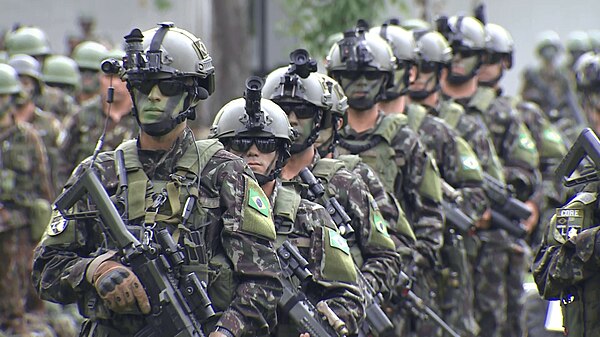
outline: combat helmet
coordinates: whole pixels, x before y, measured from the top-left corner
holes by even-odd
[[[0,94],[4,95],[7,94],[18,94],[21,90],[21,85],[16,70],[8,64],[0,64]]]
[[[40,63],[33,57],[29,55],[23,54],[15,54],[8,60],[8,64],[12,66],[17,72],[22,81],[24,81],[23,76],[29,77],[34,80],[34,85],[32,88],[28,88],[26,85],[22,85],[23,92],[24,96],[26,94],[32,97],[38,96],[42,92],[43,84]]]
[[[574,66],[576,83],[578,90],[585,92],[590,91],[597,91],[600,86],[600,56],[592,52],[587,52],[580,56]]]
[[[74,60],[66,56],[60,55],[52,55],[45,60],[43,69],[42,78],[47,85],[59,87],[77,91],[81,83],[81,77],[78,66]]]
[[[86,70],[101,71],[101,63],[104,59],[108,58],[108,52],[107,48],[103,45],[97,42],[91,41],[84,41],[76,46],[71,56],[75,61],[80,69],[81,70]]]
[[[43,56],[51,54],[51,48],[47,37],[44,31],[37,27],[21,27],[7,34],[5,40],[5,46],[10,56],[17,54],[25,54],[33,56]]]
[[[441,71],[450,64],[452,57],[452,50],[444,36],[436,31],[431,31],[422,35],[416,42],[417,47],[416,56],[417,73],[434,73],[435,79],[435,85],[430,89],[424,88],[420,90],[413,89],[409,89],[408,93],[411,98],[415,100],[423,100],[439,90]]]
[[[268,99],[262,98],[261,91],[264,82],[261,78],[253,76],[246,79],[246,90],[243,98],[237,98],[224,105],[217,114],[210,130],[209,137],[219,139],[228,149],[239,150],[234,147],[247,141],[247,149],[240,149],[240,153],[246,151],[252,143],[251,138],[264,138],[276,140],[274,150],[278,150],[278,157],[274,167],[267,175],[255,174],[257,180],[261,185],[276,178],[291,155],[290,150],[294,137],[294,131],[289,122],[286,113],[275,103]]]
[[[535,47],[536,53],[544,59],[549,61],[553,61],[557,59],[558,55],[565,49],[561,41],[559,36],[556,32],[551,30],[547,30],[542,32],[538,34],[537,38],[536,49]]]
[[[503,75],[505,64],[508,69],[512,68],[513,62],[513,58],[514,42],[509,32],[503,27],[499,25],[491,23],[487,23],[485,26],[487,36],[486,47],[486,54],[484,60],[485,64],[498,64],[504,61],[507,63],[502,63],[500,71],[496,77],[485,81],[481,79],[479,81],[479,85],[490,86],[495,86]]]
[[[393,80],[393,85],[386,89],[383,100],[387,101],[392,100],[406,93],[409,84],[410,74],[410,70],[414,63],[416,55],[416,43],[412,32],[410,32],[399,26],[385,24],[379,27],[374,27],[370,29],[370,33],[377,34],[386,40],[390,46],[396,59],[396,65]]]

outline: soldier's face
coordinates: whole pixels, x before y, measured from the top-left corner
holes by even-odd
[[[82,86],[81,88],[82,92],[87,93],[95,93],[99,91],[100,87],[100,75],[98,71],[87,69],[83,69],[81,72],[81,82]]]
[[[436,83],[436,79],[435,72],[419,72],[419,74],[416,79],[416,80],[411,83],[409,87],[410,90],[415,91],[428,90],[432,90]]]
[[[285,110],[288,116],[289,121],[291,126],[297,131],[297,137],[294,141],[295,144],[303,144],[310,135],[314,127],[314,115],[309,117],[307,116],[301,116],[307,118],[300,118],[293,108],[292,110]]]
[[[277,150],[270,151],[273,147],[269,144],[258,147],[256,142],[261,140],[250,138],[243,138],[239,139],[234,139],[229,142],[229,150],[243,159],[254,173],[265,175],[268,175],[274,167],[278,154]],[[236,144],[236,141],[245,142],[243,146]],[[248,149],[244,151],[244,149],[250,142],[252,143]],[[263,142],[268,142],[268,139]]]
[[[454,55],[452,59],[451,70],[452,73],[458,75],[466,75],[470,74],[474,70],[475,70],[479,63],[479,56],[466,52],[459,52]]]
[[[165,120],[167,116],[174,117],[184,109],[185,100],[188,94],[181,85],[181,81],[167,80],[160,80],[158,81],[143,81],[138,85],[134,85],[134,95],[138,112],[139,119],[142,124],[152,124],[161,122]]]
[[[37,84],[35,79],[29,76],[20,76],[19,78],[21,83],[21,87],[24,93],[29,97],[34,97]]]
[[[502,64],[500,63],[496,63],[494,64],[482,64],[479,71],[478,76],[479,74],[479,81],[483,81],[486,82],[494,80],[500,76],[502,71]]]

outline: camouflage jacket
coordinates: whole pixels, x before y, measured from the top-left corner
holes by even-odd
[[[542,200],[541,179],[541,174],[539,170],[539,156],[535,142],[528,128],[522,120],[515,107],[515,100],[510,97],[501,95],[501,91],[494,88],[480,86],[471,101],[478,103],[484,114],[484,119],[490,131],[495,148],[503,164],[507,183],[512,184],[517,193],[517,197],[522,200],[531,200],[540,205]]]
[[[180,233],[185,254],[185,267],[196,273],[201,280],[206,280],[208,292],[217,316],[203,325],[207,334],[216,325],[225,327],[237,337],[244,335],[267,335],[276,324],[276,305],[281,292],[281,284],[278,279],[280,268],[274,248],[275,232],[267,199],[255,180],[252,172],[241,159],[223,150],[221,145],[214,141],[193,142],[192,130],[187,129],[169,151],[140,150],[135,139],[125,145],[125,162],[129,184],[127,198],[130,202],[128,210],[128,230],[140,240],[149,229],[144,224],[152,215],[157,226],[173,232],[181,222],[182,205],[192,193],[198,192],[198,201],[186,226],[191,231]],[[123,336],[132,336],[147,323],[142,315],[117,314],[107,309],[90,282],[85,270],[95,258],[115,246],[103,233],[95,217],[68,221],[56,210],[42,240],[34,252],[33,282],[41,298],[64,304],[77,302],[83,315]],[[100,153],[94,165],[109,195],[120,193],[114,151]],[[150,208],[162,185],[168,199],[156,214]],[[89,158],[78,166],[67,183],[69,187],[90,164]],[[205,155],[198,157],[196,149],[210,143],[208,149],[217,149],[212,156]],[[82,200],[74,206],[74,211],[85,211],[93,207]],[[138,175],[149,179],[132,179]],[[199,166],[198,158],[205,163]]]
[[[599,221],[598,214],[598,183],[592,183],[572,199],[563,208],[558,208],[544,234],[543,239],[533,262],[533,274],[539,293],[544,299],[553,300],[560,299],[563,313],[563,324],[565,328],[565,335],[577,337],[590,337],[600,335],[600,323],[597,318],[600,313],[599,301],[600,295],[600,289],[597,285],[600,281],[600,261],[598,233],[600,229],[597,225]]]
[[[329,214],[321,205],[301,198],[303,187],[296,182],[285,182],[283,186],[281,181],[277,180],[274,190],[270,197],[277,234],[277,248],[286,240],[290,241],[300,252],[309,263],[309,270],[313,273],[314,286],[307,287],[307,297],[315,304],[320,301],[324,301],[344,322],[350,333],[354,334],[358,332],[359,323],[364,315],[364,309],[361,290],[358,288],[356,270],[347,242],[339,233]],[[288,313],[281,307],[278,311],[278,319],[277,336],[288,336],[286,326]],[[297,336],[298,330],[291,334]]]
[[[385,296],[391,295],[389,286],[398,275],[400,261],[395,251],[395,246],[387,231],[387,225],[380,212],[372,196],[368,193],[368,189],[360,177],[347,170],[343,162],[335,159],[321,158],[316,150],[313,163],[308,167],[324,186],[325,190],[325,198],[335,197],[352,220],[351,224],[356,234],[348,239],[354,260],[367,279],[371,281],[375,291],[380,292]],[[314,201],[321,203],[323,199]]]
[[[64,165],[64,155],[59,148],[58,143],[59,135],[62,129],[62,125],[59,119],[54,116],[51,112],[48,112],[36,107],[33,118],[30,122],[35,128],[42,139],[46,147],[48,153],[53,190],[53,197],[58,195],[67,177],[63,176],[59,176],[60,169]]]
[[[340,132],[341,139],[338,148],[341,153],[347,153],[358,154],[366,164],[372,167],[382,181],[387,191],[392,193],[399,200],[411,223],[417,240],[415,244],[418,251],[430,261],[431,265],[435,263],[437,252],[443,244],[443,227],[444,221],[441,203],[441,190],[438,169],[414,131],[407,124],[405,116],[396,114],[387,115],[381,110],[375,125],[372,129],[357,134],[348,124]]]
[[[442,119],[437,117],[438,113],[435,109],[412,104],[407,107],[406,113],[409,120],[409,124],[419,135],[422,142],[437,165],[442,179],[461,193],[463,201],[463,211],[473,219],[478,219],[482,216],[488,205],[482,185],[483,184],[482,169],[473,151],[466,141]]]
[[[101,96],[99,95],[94,99],[88,100],[77,112],[66,117],[64,121],[64,128],[59,138],[59,145],[63,151],[67,165],[63,171],[69,174],[76,164],[80,162],[92,154],[103,130],[106,118],[106,114],[103,110]],[[116,124],[110,119],[107,128],[102,150],[106,151],[113,150],[124,140],[131,139],[137,135],[138,127],[133,115],[127,115]]]
[[[56,87],[44,86],[41,94],[33,98],[37,106],[41,108],[42,110],[50,112],[56,115],[62,122],[68,116],[74,114],[79,110],[79,106],[76,102],[74,98],[70,96],[63,91]]]
[[[33,127],[29,123],[21,122],[7,127],[0,128],[0,233],[27,225],[32,225],[32,221],[36,220],[35,207],[36,199],[51,200],[53,195],[50,183],[50,174],[47,153],[43,142]]]

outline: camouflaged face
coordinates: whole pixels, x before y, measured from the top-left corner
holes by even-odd
[[[250,170],[241,159],[223,150],[219,150],[208,161],[202,171],[200,179],[199,204],[193,216],[198,222],[188,223],[190,229],[194,230],[202,225],[206,225],[205,237],[207,258],[219,258],[236,274],[232,289],[235,293],[229,295],[232,299],[228,306],[214,308],[222,313],[218,323],[239,336],[243,332],[253,335],[264,335],[276,322],[275,313],[277,298],[282,293],[278,279],[279,265],[272,242],[263,236],[245,231],[243,221],[250,221],[242,215],[248,212],[255,212],[257,216],[264,216],[255,209],[249,210],[246,186],[253,176]],[[57,235],[45,237],[35,251],[33,281],[42,298],[61,303],[70,303],[98,299],[93,289],[84,278],[86,268],[92,259],[114,245],[110,240],[106,241],[94,219],[85,219],[70,223]],[[177,161],[190,146],[194,146],[191,130],[187,129],[171,150],[154,153],[139,151],[144,170],[151,179],[164,179],[170,176]],[[95,166],[102,182],[110,195],[114,194],[118,185],[112,152],[106,152],[98,156]],[[125,335],[132,334],[145,323],[131,316],[113,314],[111,320],[104,322]],[[93,317],[103,314],[101,302],[96,306],[82,308],[86,316]],[[224,280],[210,278],[208,285],[208,291],[223,285]],[[84,162],[75,171],[69,182],[72,183],[88,163]],[[88,207],[84,202],[77,205],[82,211]],[[273,226],[270,218],[265,217],[267,223]],[[54,222],[63,221],[59,215]]]

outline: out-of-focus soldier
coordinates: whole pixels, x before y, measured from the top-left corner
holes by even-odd
[[[331,309],[342,325],[338,325],[336,332],[344,330],[349,334],[357,333],[364,314],[362,293],[357,284],[356,268],[347,243],[329,214],[321,205],[302,198],[303,188],[299,182],[284,182],[278,177],[290,156],[290,150],[295,133],[289,122],[286,114],[278,105],[267,99],[262,99],[253,102],[254,111],[248,111],[247,104],[251,97],[247,90],[245,98],[239,98],[231,101],[220,109],[210,130],[211,138],[218,138],[229,151],[240,156],[250,166],[270,203],[277,233],[276,249],[280,247],[287,239],[309,263],[309,269],[313,275],[309,281],[311,286],[306,287],[305,294],[316,307],[325,304]],[[274,336],[295,336],[306,331],[295,325],[281,304],[278,308],[278,322]],[[254,86],[253,90],[260,90],[262,85],[258,78],[248,78]]]
[[[575,78],[578,94],[583,111],[585,112],[590,125],[598,135],[600,131],[600,54],[589,52],[581,56],[575,64],[574,68],[575,72]]]
[[[106,127],[103,145],[103,149],[108,150],[114,149],[124,140],[134,138],[138,128],[131,113],[132,107],[132,100],[125,81],[118,78],[102,72],[99,76],[99,94],[84,103],[79,110],[65,118],[62,131],[59,137],[59,144],[65,155],[66,164],[62,174],[68,175],[77,163],[92,154],[98,138]],[[120,60],[126,52],[120,50],[113,50],[108,54]],[[108,91],[110,87],[114,88],[111,105],[107,101]]]
[[[593,51],[593,46],[590,37],[586,31],[578,30],[569,33],[566,39],[565,46],[568,56],[566,66],[569,71],[570,69],[572,76],[575,70],[574,67],[578,59],[584,54],[590,51]]]
[[[43,65],[45,60],[52,52],[46,33],[41,29],[37,27],[28,27],[24,26],[7,33],[5,40],[5,46],[9,57],[18,54],[26,54],[32,56]]]
[[[71,56],[77,64],[81,75],[81,86],[76,98],[77,102],[81,105],[86,101],[95,97],[100,94],[100,77],[102,73],[100,68],[102,61],[109,57],[109,51],[105,46],[97,42],[91,41],[85,41],[76,46]]]
[[[573,87],[569,72],[558,64],[561,55],[565,50],[558,34],[553,31],[545,31],[539,34],[535,52],[539,58],[540,64],[536,67],[527,67],[522,74],[522,85],[520,91],[523,100],[535,102],[547,114],[551,121],[564,136],[572,143],[582,129],[587,123],[575,96]]]
[[[58,88],[73,98],[75,98],[78,91],[81,87],[81,75],[76,62],[72,58],[62,55],[51,55],[46,59],[42,68],[42,79],[47,86]]]
[[[24,121],[33,125],[40,135],[47,149],[50,165],[53,190],[53,197],[57,196],[61,189],[65,181],[60,180],[58,174],[59,170],[63,164],[63,155],[60,151],[58,144],[59,135],[62,129],[62,124],[54,114],[43,110],[36,106],[34,99],[40,87],[40,75],[39,63],[33,57],[23,54],[12,55],[8,62],[18,73],[21,84],[22,90],[17,101],[18,108],[15,117],[16,121]]]
[[[50,210],[49,200],[53,197],[51,188],[47,154],[43,142],[33,127],[26,122],[16,122],[15,117],[18,96],[21,91],[21,87],[17,72],[10,65],[0,64],[0,244],[0,272],[3,276],[0,281],[0,330],[8,335],[25,336],[33,336],[37,333],[44,334],[37,326],[41,318],[32,312],[32,316],[25,315],[27,311],[35,310],[40,313],[39,303],[33,303],[29,300],[32,288],[30,284],[32,249],[43,234],[43,223],[49,222]]]

